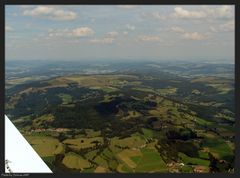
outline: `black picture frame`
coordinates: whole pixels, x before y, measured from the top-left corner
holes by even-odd
[[[240,34],[239,36],[240,28],[240,0],[2,0],[0,3],[0,18],[1,26],[0,30],[1,36],[1,45],[0,52],[1,56],[0,63],[1,68],[0,71],[1,72],[0,77],[1,86],[0,93],[0,111],[1,115],[0,124],[0,166],[1,176],[9,176],[46,177],[87,177],[153,177],[158,177],[162,176],[171,178],[176,177],[194,177],[192,176],[201,177],[217,177],[215,178],[224,177],[240,177],[240,119],[240,77],[240,57],[239,52],[240,44],[239,46]],[[20,174],[16,173],[12,174],[5,174],[4,143],[4,107],[5,85],[5,19],[5,6],[8,5],[34,5],[76,5],[87,4],[91,5],[110,4],[136,4],[167,5],[223,5],[223,4],[235,6],[235,98],[236,120],[236,135],[235,139],[236,147],[235,168],[234,173],[230,174],[217,173],[199,174],[194,173],[194,174],[173,173],[161,174],[138,174],[140,173],[132,174],[98,174],[94,173],[74,174],[31,174]]]

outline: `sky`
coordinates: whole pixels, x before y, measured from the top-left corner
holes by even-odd
[[[154,60],[219,60],[234,61],[234,50],[235,46],[234,39],[234,26],[235,28],[234,6],[224,5],[117,5],[23,5],[6,5],[5,10],[5,50],[6,60],[88,60],[92,59],[97,60],[128,60],[132,59],[143,60],[149,59]]]

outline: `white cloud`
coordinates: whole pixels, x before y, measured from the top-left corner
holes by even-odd
[[[8,26],[5,26],[5,30],[6,32],[10,32],[14,31],[12,27]]]
[[[112,44],[114,40],[114,38],[110,38],[104,37],[106,38],[94,39],[90,40],[91,43],[95,43],[106,44]]]
[[[232,21],[229,21],[219,26],[220,30],[220,31],[229,32],[234,31],[235,25],[235,24],[234,20],[230,20]]]
[[[113,38],[117,37],[119,34],[118,32],[114,31],[108,33],[107,32],[106,37]]]
[[[72,30],[72,35],[78,37],[92,36],[94,33],[94,32],[91,28],[87,27],[80,27]]]
[[[64,10],[48,6],[39,6],[29,9],[27,9],[23,11],[23,15],[28,16],[38,17],[47,18],[53,20],[72,20],[76,19],[77,15],[75,12]]]
[[[159,36],[151,35],[141,35],[143,36],[139,36],[139,40],[144,41],[155,42],[160,41],[160,37]]]
[[[111,31],[113,32],[108,32],[105,36],[101,38],[96,38],[89,41],[92,43],[107,44],[112,44],[117,37],[118,37],[119,33],[115,31]]]
[[[137,6],[133,5],[118,5],[119,8],[126,9],[133,9]]]
[[[215,27],[211,26],[209,27],[212,33],[213,32],[218,32],[218,31]]]
[[[124,35],[129,35],[127,34],[131,31],[134,31],[136,29],[134,25],[126,24],[126,28],[123,32]]]
[[[77,27],[79,28],[69,29],[63,29],[59,30],[55,29],[54,31],[54,29],[50,29],[48,35],[50,37],[60,37],[64,36],[81,37],[86,37],[91,36],[95,33],[94,32],[91,28],[87,27]]]
[[[176,26],[173,27],[172,28],[171,26],[170,31],[177,33],[182,35],[180,36],[184,39],[193,40],[201,40],[208,39],[210,37],[211,33],[207,32],[208,33],[191,32],[187,31],[184,29],[180,27]],[[212,32],[216,30],[214,27],[210,26],[210,29]]]
[[[27,9],[32,8],[32,5],[19,5],[19,8],[22,9]]]
[[[126,28],[129,30],[133,30],[131,31],[135,30],[135,26],[128,24],[127,23]]]
[[[228,5],[225,5],[217,9],[217,14],[219,17],[232,18],[233,16],[233,8],[232,7]]]
[[[183,18],[203,18],[207,16],[207,14],[203,11],[191,11],[184,9],[181,7],[176,7],[175,6],[173,15],[174,17]]]
[[[152,17],[155,19],[161,20],[165,20],[166,18],[166,17],[162,15],[158,12],[154,12],[153,14],[152,12]]]
[[[176,26],[172,27],[171,26],[170,31],[172,31],[178,33],[184,33],[185,31],[183,28]]]
[[[226,5],[222,5],[218,7],[201,6],[203,7],[197,10],[189,10],[182,8],[184,7],[179,7],[179,6],[174,8],[174,12],[172,15],[173,17],[180,18],[192,19],[209,18],[213,18],[228,19],[233,17],[234,15],[234,11],[232,7],[233,6]]]
[[[208,39],[211,33],[206,33],[202,34],[204,33],[194,32],[189,32],[182,28],[177,26],[173,26],[175,27],[171,27],[170,30],[170,31],[174,31],[173,32],[181,34],[181,37],[185,39],[192,40],[201,40]],[[210,29],[212,32],[216,29],[214,27],[210,27]]]
[[[48,34],[49,37],[57,37],[66,36],[70,36],[70,30],[68,29],[59,29],[61,30],[55,29],[49,29]]]
[[[158,12],[154,12],[150,13],[143,13],[141,14],[142,18],[144,18],[152,20],[152,19],[157,20],[166,20],[166,16],[163,15]]]
[[[222,5],[222,6],[214,8],[211,8],[207,6],[204,6],[203,9],[208,15],[209,16],[216,18],[227,18],[225,19],[232,18],[234,15],[234,11],[232,6],[228,5]]]
[[[185,39],[192,40],[203,40],[208,38],[208,35],[199,33],[198,32],[194,32],[190,33],[186,32],[187,33],[184,33],[182,37]]]
[[[229,20],[231,21],[228,21],[222,24],[215,27],[214,26],[210,26],[210,30],[213,32],[217,33],[218,32],[232,32],[236,29],[233,28],[235,28],[235,24],[234,20]]]

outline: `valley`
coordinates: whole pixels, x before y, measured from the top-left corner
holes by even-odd
[[[111,173],[109,172],[130,173],[166,173],[199,172],[203,173],[212,172],[234,172],[235,146],[234,142],[235,136],[234,72],[234,65],[226,64],[190,63],[161,63],[137,62],[135,63],[113,63],[97,65],[68,63],[71,67],[60,64],[50,65],[42,64],[42,69],[28,66],[22,71],[13,67],[7,70],[6,81],[6,100],[5,111],[8,116],[53,172]]]

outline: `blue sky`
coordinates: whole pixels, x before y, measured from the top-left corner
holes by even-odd
[[[8,5],[6,8],[5,32],[6,38],[6,60],[70,60],[86,60],[93,59],[102,60],[106,59],[119,60],[127,59],[174,60],[221,60],[234,61],[234,6],[222,5],[217,6],[213,5],[195,5],[184,6],[178,5],[140,5],[136,6],[130,5],[105,5],[95,6],[91,5],[47,6],[38,5],[34,6],[27,5]]]

